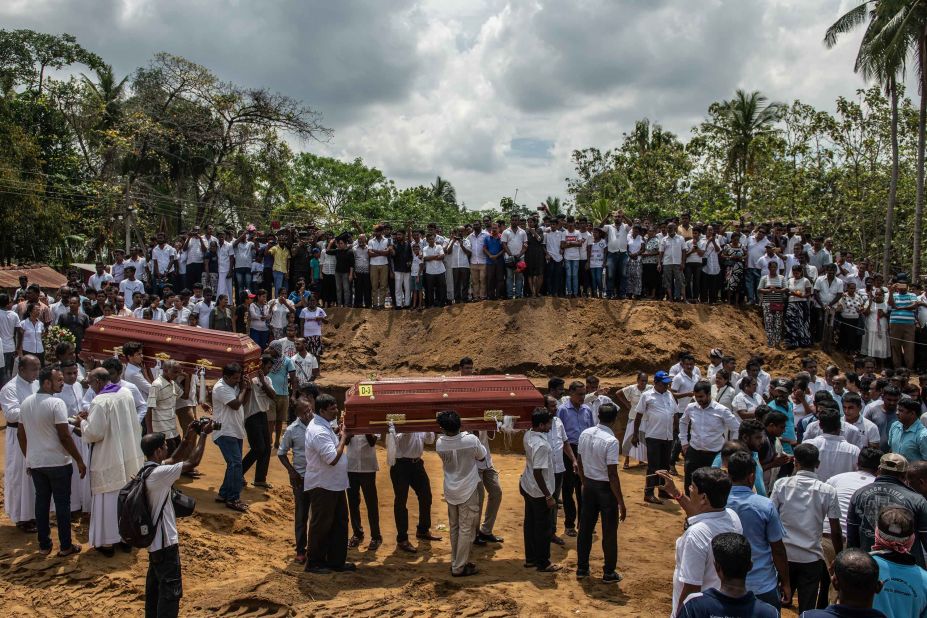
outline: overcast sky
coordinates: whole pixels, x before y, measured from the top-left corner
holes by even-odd
[[[459,199],[473,209],[493,205],[518,187],[518,202],[534,206],[548,195],[566,197],[565,177],[571,175],[570,153],[579,147],[615,147],[637,119],[647,117],[686,138],[711,102],[732,96],[736,88],[759,89],[772,99],[789,102],[796,98],[831,111],[837,95],[851,96],[863,82],[852,73],[852,63],[861,33],[851,35],[832,51],[821,44],[825,28],[859,0],[297,0],[289,1],[125,0],[4,0],[0,5],[1,27],[73,33],[84,46],[100,54],[121,76],[148,62],[158,50],[180,55],[212,69],[219,77],[242,85],[267,87],[300,99],[320,111],[335,137],[327,144],[297,144],[302,149],[348,159],[359,156],[405,186],[431,182],[437,174],[453,181]]]

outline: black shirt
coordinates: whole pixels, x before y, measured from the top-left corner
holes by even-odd
[[[354,254],[352,250],[347,248],[345,249],[336,249],[330,252],[335,256],[336,260],[335,273],[346,274],[354,267]]]
[[[58,325],[68,329],[74,336],[76,340],[75,347],[77,351],[80,351],[82,342],[86,328],[90,326],[90,321],[87,315],[81,314],[74,315],[70,311],[58,317]]]
[[[392,257],[394,272],[400,272],[405,273],[411,271],[411,266],[413,258],[413,254],[411,244],[406,241],[393,243],[394,253]]]

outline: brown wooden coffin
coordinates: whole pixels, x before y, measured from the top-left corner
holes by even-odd
[[[87,363],[94,360],[101,361],[114,355],[114,351],[130,341],[142,343],[146,364],[153,366],[157,361],[170,359],[180,362],[185,369],[205,367],[207,379],[219,379],[223,365],[235,362],[242,366],[246,374],[256,373],[260,368],[261,351],[258,345],[246,335],[140,319],[110,316],[87,328],[80,357]]]
[[[441,431],[435,418],[442,410],[455,410],[461,417],[463,430],[495,430],[505,415],[515,417],[515,428],[530,429],[532,411],[544,405],[543,396],[524,375],[489,375],[483,376],[379,379],[359,382],[346,393],[344,424],[352,433],[381,433],[386,431],[391,422],[398,433],[414,431]]]

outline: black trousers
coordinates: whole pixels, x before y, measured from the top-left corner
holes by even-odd
[[[439,274],[425,274],[425,279],[424,283],[425,291],[426,306],[430,307],[441,306],[445,306],[446,288],[446,276],[443,272]]]
[[[370,273],[361,273],[355,272],[354,277],[354,307],[360,307],[369,308],[372,302],[371,293],[372,295]]]
[[[465,302],[469,299],[470,285],[470,270],[468,266],[464,268],[453,268],[452,271],[454,286],[454,300],[457,302]]]
[[[390,476],[394,491],[394,515],[397,531],[397,542],[403,542],[408,540],[408,518],[407,501],[410,487],[417,496],[419,504],[419,519],[417,527],[417,533],[427,533],[431,527],[431,516],[430,512],[432,500],[430,481],[421,459],[413,459],[399,458],[390,469]]]
[[[720,298],[720,292],[723,280],[723,274],[719,273],[713,275],[702,272],[702,295],[706,302],[711,303],[719,302]]]
[[[608,481],[586,479],[582,499],[583,504],[582,513],[577,542],[577,570],[588,570],[593,535],[600,514],[602,521],[602,547],[604,555],[604,574],[612,573],[617,567],[617,546],[618,504]]]
[[[575,528],[575,525],[581,515],[582,503],[582,485],[580,477],[574,473],[572,463],[564,453],[563,458],[566,469],[564,473],[562,487],[562,500],[565,518],[565,527],[567,530]],[[570,444],[578,462],[580,459],[577,445]]]
[[[555,500],[559,502],[561,496],[564,472],[555,473],[555,489],[553,493]],[[558,507],[556,506],[549,512],[550,522],[550,535],[552,536],[556,535]]]
[[[146,578],[145,599],[145,618],[176,618],[179,614],[179,603],[182,596],[182,575],[179,551],[179,545],[175,544],[171,546],[149,553],[149,565]]]
[[[350,486],[347,493],[351,525],[353,535],[360,538],[364,537],[364,531],[361,520],[360,511],[360,495],[362,491],[368,516],[368,520],[371,532],[371,539],[382,540],[379,523],[378,498],[376,484],[376,472],[348,472]]]
[[[703,266],[701,262],[686,262],[684,266],[684,272],[686,291],[685,295],[687,300],[699,300],[701,295],[701,284],[702,270]]]
[[[250,451],[242,458],[242,474],[247,473],[251,466],[255,464],[255,482],[266,482],[267,475],[271,453],[271,439],[268,427],[268,421],[266,412],[259,412],[245,419],[244,424]]]
[[[712,451],[700,451],[689,446],[685,454],[684,473],[684,490],[686,495],[689,495],[689,485],[690,487],[693,472],[699,468],[711,466],[718,452]]]
[[[493,300],[506,298],[506,278],[505,265],[504,261],[494,262],[490,262],[486,265],[487,287],[487,298]]]
[[[673,445],[673,440],[663,440],[646,437],[647,460],[647,477],[645,483],[645,496],[650,496],[654,495],[654,488],[658,486],[662,487],[664,483],[663,479],[655,475],[656,470],[668,470],[670,463],[670,457]]]
[[[308,522],[310,507],[310,501],[309,492],[303,491],[302,486],[293,487],[294,495],[294,501],[295,511],[294,516],[295,526],[295,549],[297,554],[305,554],[308,542]]]
[[[565,283],[564,278],[564,264],[562,260],[558,261],[551,260],[546,263],[544,280],[543,284],[545,288],[545,294],[549,296],[563,296]]]
[[[192,291],[193,285],[196,283],[200,283],[204,269],[204,265],[201,261],[200,263],[188,263],[186,266],[186,279],[185,286]],[[179,290],[175,290],[176,293]]]
[[[543,569],[550,565],[550,546],[552,531],[550,512],[556,512],[556,509],[549,509],[545,497],[536,498],[530,496],[520,487],[520,492],[525,502],[523,526],[525,553],[525,562],[534,565],[539,569]]]
[[[818,596],[821,579],[824,568],[824,560],[813,561],[815,562],[803,563],[789,561],[789,569],[792,588],[798,594],[798,607],[797,611],[799,615],[808,610],[815,609],[818,604]]]
[[[332,491],[321,488],[315,488],[308,491],[310,506],[310,517],[308,539],[307,568],[312,566],[339,568],[344,566],[347,555],[348,531],[348,512],[345,491]]]

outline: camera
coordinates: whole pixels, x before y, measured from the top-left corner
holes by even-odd
[[[201,418],[194,420],[191,425],[192,429],[198,434],[201,434],[211,421],[213,430],[220,430],[222,426],[221,423],[215,420],[208,417],[201,417]]]

